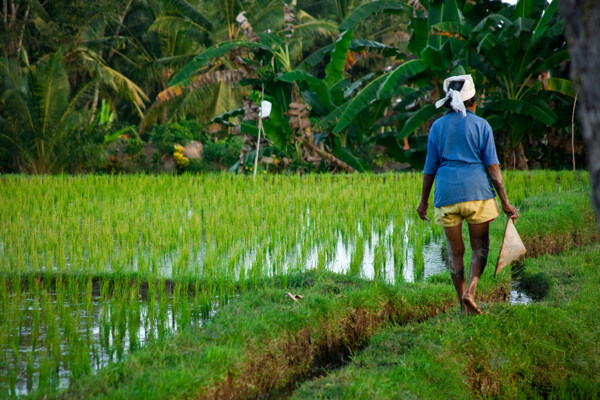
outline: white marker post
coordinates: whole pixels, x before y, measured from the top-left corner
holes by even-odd
[[[256,151],[254,167],[253,176],[253,180],[255,180],[258,164],[261,133],[263,131],[262,122],[263,118],[269,117],[271,110],[272,104],[268,101],[264,101],[264,84],[262,85],[261,100],[260,108],[258,114],[259,118],[258,125],[258,135]]]

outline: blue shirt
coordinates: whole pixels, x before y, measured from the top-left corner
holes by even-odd
[[[435,208],[467,201],[493,199],[496,195],[486,169],[488,165],[499,164],[491,127],[488,122],[468,110],[465,118],[460,112],[450,112],[435,121],[430,129],[424,173],[435,176],[434,200]]]

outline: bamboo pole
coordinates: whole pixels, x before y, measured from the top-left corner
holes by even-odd
[[[259,106],[258,119],[258,135],[255,160],[253,174],[253,180],[255,180],[256,176],[259,154],[260,143],[262,127],[262,110],[264,99],[264,83],[262,84],[261,95],[261,101]]]

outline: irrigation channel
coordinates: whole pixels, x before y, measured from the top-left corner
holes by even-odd
[[[7,200],[0,205],[0,299],[0,397],[14,396],[66,387],[72,378],[93,372],[126,356],[131,351],[175,332],[179,327],[201,326],[218,307],[244,291],[244,283],[299,270],[322,269],[395,283],[420,281],[446,270],[442,228],[417,220],[414,210],[420,192],[420,175],[411,173],[394,175],[277,177],[266,177],[257,182],[229,175],[172,177],[166,176],[1,177],[0,197]],[[528,184],[532,174],[507,173],[509,196],[517,203],[529,195],[576,188],[587,183],[587,174],[537,172],[534,186]]]

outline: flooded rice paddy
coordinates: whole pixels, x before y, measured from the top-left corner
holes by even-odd
[[[180,291],[177,300],[170,291],[159,292],[157,287],[149,294],[134,282],[125,281],[117,288],[99,285],[83,279],[67,282],[57,290],[53,281],[46,290],[43,279],[30,277],[31,283],[27,283],[24,288],[4,288],[5,302],[0,314],[4,326],[3,341],[12,345],[0,348],[2,361],[0,372],[1,392],[18,396],[25,395],[40,388],[53,389],[66,388],[73,377],[79,374],[92,373],[114,362],[122,360],[128,353],[150,342],[167,337],[181,327],[200,326],[211,316],[217,306],[212,298],[202,300],[190,293],[190,289]],[[357,251],[357,243],[345,243],[340,236],[330,259],[317,246],[306,255],[306,269],[322,268],[323,259],[327,259],[325,269],[340,273],[352,273],[350,265],[359,265],[358,274],[368,279],[381,279],[391,283],[399,281],[414,282],[445,271],[446,266],[442,256],[443,243],[440,238],[428,241],[419,253],[409,245],[407,235],[404,236],[403,252],[395,255],[390,244],[394,229],[391,225],[382,235],[373,232],[370,241],[360,242],[361,250]],[[160,269],[162,277],[171,277],[172,258],[166,256]],[[285,259],[284,272],[299,268],[294,263],[298,257],[295,253]],[[244,257],[245,269],[251,269],[256,260],[257,253],[251,251]],[[264,261],[267,272],[273,270],[274,255],[268,252]]]
[[[0,397],[18,396],[36,391],[45,392],[65,387],[73,377],[91,373],[126,356],[129,352],[185,327],[202,325],[219,304],[225,304],[243,289],[244,282],[257,282],[273,276],[314,269],[344,273],[397,284],[420,281],[445,271],[443,228],[418,220],[415,210],[420,194],[420,174],[396,174],[392,175],[276,177],[262,177],[256,182],[230,175],[200,176],[162,176],[0,177],[0,297]],[[507,174],[509,195],[516,204],[529,195],[581,186],[587,175],[543,172],[535,177],[536,186],[529,184],[531,177],[526,174]],[[167,290],[161,284],[165,279],[177,282]],[[107,277],[104,284],[93,280],[99,276]]]

